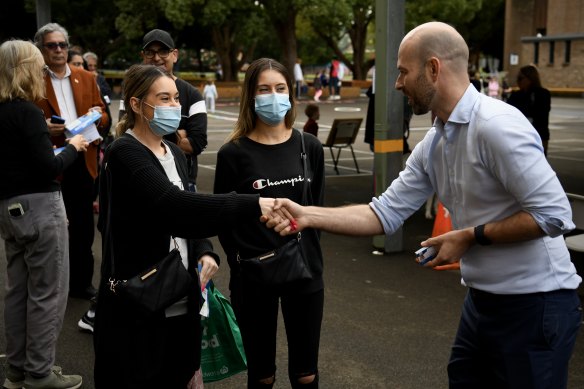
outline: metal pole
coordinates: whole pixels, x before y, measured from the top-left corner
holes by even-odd
[[[376,0],[376,36],[375,113],[374,175],[376,195],[380,195],[399,174],[402,169],[403,161],[403,106],[404,102],[402,94],[393,87],[398,76],[397,65],[397,56],[399,45],[404,35],[405,15],[404,0]],[[390,236],[378,236],[373,238],[373,246],[379,248],[383,247],[385,252],[396,252],[403,251],[403,232],[401,228]]]
[[[37,28],[38,29],[51,21],[51,5],[50,0],[36,0],[36,4]]]

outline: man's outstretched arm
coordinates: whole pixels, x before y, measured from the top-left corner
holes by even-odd
[[[338,234],[360,236],[379,235],[384,233],[383,228],[378,218],[369,205],[363,204],[340,207],[328,207],[302,206],[288,199],[282,199],[278,198],[275,203],[274,210],[281,209],[287,219],[277,218],[265,218],[266,225],[282,235],[288,235],[302,230],[306,228],[312,228]]]

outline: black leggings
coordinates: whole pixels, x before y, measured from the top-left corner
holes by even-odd
[[[234,287],[232,282],[232,303],[241,331],[248,364],[248,388],[256,387],[259,380],[275,376],[276,341],[278,310],[281,301],[283,317],[287,336],[289,365],[288,374],[292,387],[297,387],[299,378],[318,374],[318,356],[321,325],[323,315],[324,289],[310,294],[280,294],[271,289],[264,288],[255,284],[247,284],[242,287]]]

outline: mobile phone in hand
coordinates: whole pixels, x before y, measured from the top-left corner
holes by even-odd
[[[436,257],[437,253],[436,249],[432,246],[427,246],[429,247],[423,247],[415,252],[416,260],[420,265],[424,265]]]
[[[52,115],[50,121],[51,123],[58,124],[63,124],[65,123],[65,119],[61,117],[56,115]]]

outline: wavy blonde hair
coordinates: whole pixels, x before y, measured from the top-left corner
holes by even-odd
[[[45,98],[46,89],[43,74],[43,70],[45,65],[43,57],[39,49],[32,43],[28,41],[18,40],[13,39],[5,42],[0,47],[0,100],[1,102],[19,99],[30,101],[36,101]]]

